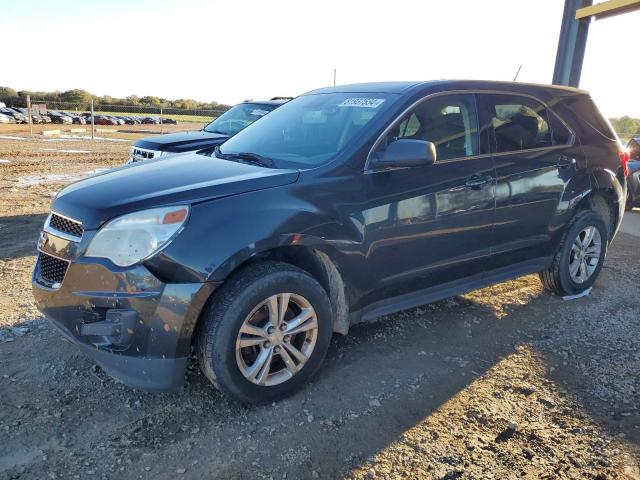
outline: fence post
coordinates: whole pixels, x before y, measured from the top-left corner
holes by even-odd
[[[91,112],[91,136],[92,142],[94,139],[95,131],[94,112],[94,102],[92,98],[91,100],[90,106]]]
[[[163,110],[161,106],[160,108],[160,128],[162,134],[163,132]]]
[[[31,102],[30,95],[27,95],[27,104],[29,127],[30,136],[32,137],[33,136],[32,119]]]

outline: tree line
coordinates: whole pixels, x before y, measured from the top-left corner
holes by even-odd
[[[627,136],[640,135],[640,119],[627,116],[621,116],[623,117],[613,118],[609,119],[612,126],[617,133],[621,136]]]
[[[9,87],[0,87],[0,101],[13,106],[26,106],[26,99],[29,94],[32,101],[45,102],[59,102],[79,104],[79,108],[88,109],[92,98],[95,104],[104,105],[143,106],[181,109],[224,110],[229,106],[213,101],[209,102],[201,102],[191,99],[183,99],[171,100],[160,97],[131,95],[123,98],[112,97],[108,95],[102,96],[96,96],[85,90],[75,89],[61,92],[59,91],[49,92],[21,90],[17,91]]]

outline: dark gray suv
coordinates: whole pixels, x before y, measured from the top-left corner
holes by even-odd
[[[33,292],[40,310],[67,336],[111,374],[131,386],[162,390],[183,384],[188,357],[195,351],[206,377],[227,394],[243,402],[269,402],[299,389],[321,366],[333,332],[348,334],[350,325],[537,271],[546,289],[560,295],[578,294],[594,284],[624,213],[629,156],[586,92],[577,89],[514,83],[467,81],[433,81],[352,85],[316,90],[290,101],[238,133],[214,151],[123,166],[70,185],[56,196],[38,244],[39,256],[33,275]]]

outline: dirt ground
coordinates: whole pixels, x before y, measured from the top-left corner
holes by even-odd
[[[37,236],[56,191],[78,177],[125,161],[133,134],[106,134],[111,140],[90,141],[74,138],[6,139],[17,134],[0,129],[0,460],[0,479],[165,479],[184,478],[287,479],[318,478],[337,479],[509,479],[513,478],[640,479],[640,238],[621,232],[611,247],[604,268],[590,296],[568,302],[544,292],[536,276],[529,276],[354,327],[348,337],[335,336],[324,368],[307,388],[287,400],[265,407],[244,408],[225,399],[209,386],[194,364],[181,391],[159,394],[136,391],[115,382],[59,335],[38,313],[31,298],[30,279]]]

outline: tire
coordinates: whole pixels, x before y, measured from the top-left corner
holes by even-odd
[[[601,270],[606,254],[609,236],[608,229],[599,215],[592,211],[581,211],[575,217],[564,235],[559,247],[549,268],[539,273],[540,278],[545,288],[558,295],[574,295],[584,291],[592,286]],[[585,257],[587,263],[593,259],[594,267],[586,279],[577,282],[570,270],[570,262],[576,260],[576,253],[572,251],[577,238],[589,227],[595,228],[600,238],[600,251],[597,256]],[[578,275],[583,271],[579,268]],[[597,264],[594,262],[597,257]]]
[[[228,280],[215,295],[206,310],[203,324],[198,333],[198,354],[200,367],[206,377],[221,391],[228,396],[245,404],[260,404],[275,401],[291,394],[300,388],[317,372],[327,352],[332,334],[332,311],[330,301],[324,288],[308,273],[290,264],[270,261],[249,266]],[[289,306],[284,315],[285,320],[266,338],[268,328],[272,330],[270,311],[278,312],[284,303]],[[315,317],[300,323],[300,327],[309,330],[287,337],[288,328],[294,325],[296,318],[303,319],[303,312],[313,312]],[[274,361],[264,362],[271,368],[265,373],[263,367],[251,381],[253,369],[269,350]],[[261,329],[263,336],[257,336],[252,328],[251,333],[240,333],[241,326],[245,332],[247,328],[255,327]],[[236,349],[241,339],[248,342],[259,341],[259,344]],[[305,352],[307,359],[301,363],[292,346],[300,353]],[[278,309],[269,309],[269,301],[276,296]],[[314,324],[318,326],[312,329],[308,326]],[[279,312],[274,318],[282,317]],[[287,329],[281,332],[284,325]]]

